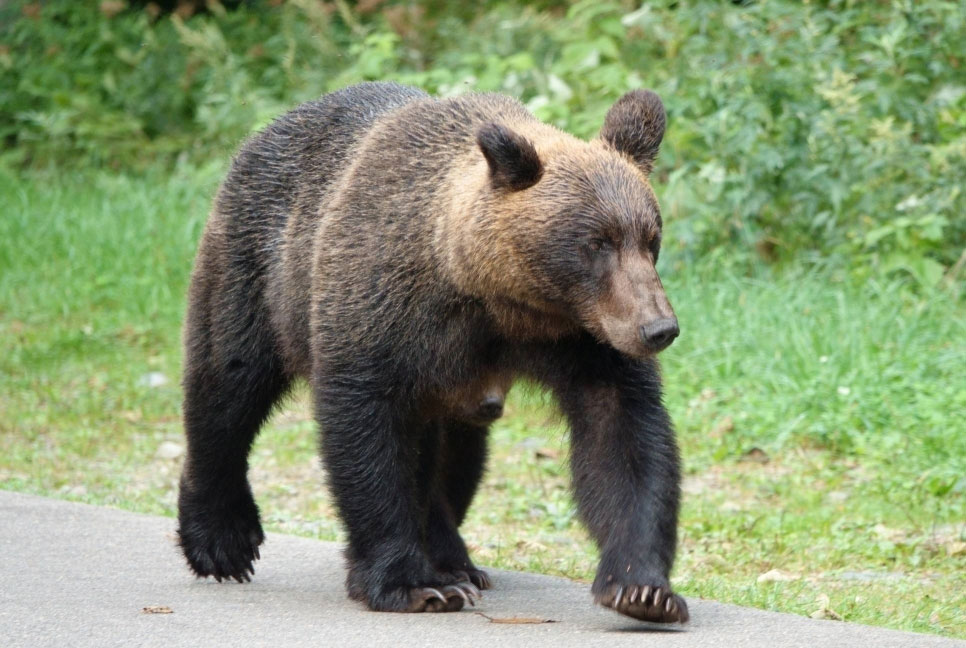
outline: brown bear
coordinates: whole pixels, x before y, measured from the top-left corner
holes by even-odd
[[[678,324],[655,269],[661,240],[661,214],[648,178],[666,126],[662,102],[652,91],[630,91],[609,110],[598,138],[586,143],[537,120],[516,100],[496,94],[471,94],[442,100],[394,83],[364,83],[304,103],[243,145],[219,191],[201,242],[191,283],[185,331],[184,418],[188,448],[179,494],[179,543],[197,575],[248,580],[264,537],[247,476],[247,456],[259,427],[295,379],[306,378],[311,386],[329,485],[348,533],[348,592],[375,611],[457,611],[491,585],[488,576],[473,565],[458,531],[485,468],[487,427],[502,411],[503,399],[514,378],[524,377],[549,387],[570,426],[572,482],[579,513],[602,551],[593,591],[596,602],[638,619],[663,622],[687,621],[687,604],[669,588],[679,505],[679,457],[671,425],[663,405],[656,355],[678,335]]]

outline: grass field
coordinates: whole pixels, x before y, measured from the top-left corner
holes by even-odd
[[[725,275],[714,266],[684,267],[671,256],[661,271],[682,325],[682,336],[663,356],[667,402],[678,429],[686,470],[681,551],[674,578],[683,594],[784,611],[962,637],[966,633],[966,303],[943,292],[919,293],[897,282],[854,285],[827,274],[758,271],[753,277]],[[0,487],[172,516],[180,464],[179,328],[191,258],[222,166],[128,175],[100,172],[66,176],[53,172],[24,175],[0,168]],[[493,432],[490,470],[463,532],[484,565],[592,578],[596,553],[577,522],[567,491],[566,435],[545,399],[534,390],[517,389]],[[332,539],[342,536],[315,453],[316,439],[304,389],[299,389],[259,439],[252,460],[252,480],[268,529]]]

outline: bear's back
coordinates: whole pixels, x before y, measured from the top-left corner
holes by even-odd
[[[448,98],[429,98],[424,101],[409,103],[381,117],[355,152],[354,156],[358,165],[368,177],[409,175],[407,181],[427,180],[425,170],[432,176],[434,171],[447,172],[460,157],[469,154],[478,157],[476,137],[481,127],[488,123],[541,126],[534,116],[517,100],[502,94],[486,93],[468,93]]]
[[[279,344],[291,353],[293,367],[307,358],[307,350],[300,341],[307,337],[309,266],[312,233],[317,226],[319,206],[351,161],[353,152],[379,117],[411,102],[429,98],[423,91],[393,83],[379,82],[352,86],[302,104],[274,121],[242,146],[218,192],[199,253],[210,276],[224,276],[231,284],[222,289],[245,293],[266,304]]]
[[[355,85],[302,104],[276,120],[245,143],[237,155],[217,197],[216,212],[234,221],[227,229],[237,229],[248,234],[276,232],[283,228],[296,203],[310,204],[318,200],[346,166],[354,146],[364,136],[379,117],[410,102],[429,97],[419,89],[386,82],[372,82]]]
[[[519,127],[528,136],[541,135],[549,127],[542,124],[517,100],[505,95],[489,93],[468,93],[448,98],[431,98],[410,102],[379,116],[351,149],[344,172],[326,194],[299,199],[299,211],[317,223],[320,206],[327,222],[323,234],[335,243],[340,240],[353,242],[357,248],[370,249],[361,242],[370,236],[379,242],[378,251],[381,257],[388,252],[394,238],[408,248],[418,239],[426,252],[439,215],[450,208],[453,198],[466,192],[462,181],[485,170],[484,158],[477,145],[477,136],[484,124],[497,123]]]
[[[471,93],[446,99],[432,98],[420,89],[389,82],[368,82],[348,87],[297,106],[247,141],[237,154],[216,199],[216,212],[233,222],[225,223],[227,231],[271,237],[282,231],[293,214],[312,222],[336,183],[353,162],[363,164],[367,181],[391,180],[407,170],[426,182],[452,165],[454,153],[475,149],[475,135],[481,125],[491,121],[514,123],[537,122],[521,103],[504,95]],[[372,189],[368,181],[358,188]]]

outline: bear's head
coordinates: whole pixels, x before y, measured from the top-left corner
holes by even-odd
[[[489,254],[482,262],[477,255],[479,279],[488,281],[492,297],[531,312],[536,319],[566,318],[621,352],[639,358],[665,349],[679,333],[678,324],[655,267],[661,245],[662,223],[659,207],[648,178],[665,131],[665,111],[657,94],[640,90],[627,93],[610,108],[598,137],[587,143],[537,122],[484,124],[477,133],[477,145],[486,162],[486,182],[468,216],[474,231],[476,255]]]

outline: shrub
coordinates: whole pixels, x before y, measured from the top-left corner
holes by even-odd
[[[212,2],[210,12],[183,20],[176,14],[153,17],[146,10],[52,0],[43,4],[11,2],[0,8],[0,134],[18,162],[128,165],[171,155],[226,156],[241,137],[295,103],[362,79],[397,79],[445,96],[471,90],[496,90],[516,95],[540,117],[582,136],[593,136],[610,104],[630,87],[653,86],[666,100],[670,126],[657,174],[671,231],[666,243],[679,263],[708,255],[729,263],[750,259],[840,266],[858,277],[899,272],[933,285],[966,249],[966,197],[959,186],[966,175],[966,81],[961,43],[966,41],[966,8],[958,1],[717,3],[677,1],[649,2],[640,8],[596,0],[528,6],[505,2],[485,2],[474,19],[444,3],[319,2],[315,0],[243,4],[231,12]]]

